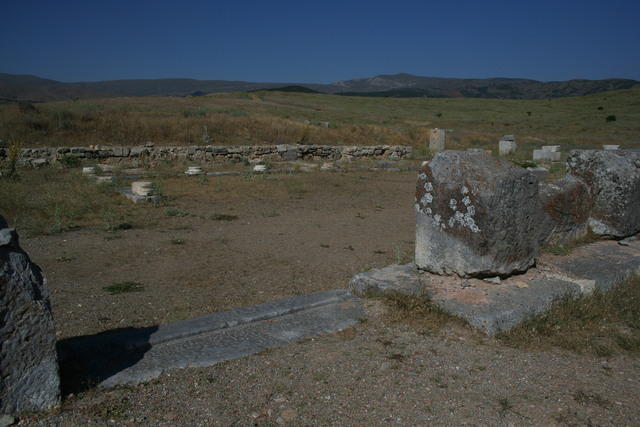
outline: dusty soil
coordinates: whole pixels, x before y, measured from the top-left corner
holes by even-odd
[[[174,371],[146,384],[112,390],[91,390],[65,398],[62,409],[55,413],[23,418],[22,423],[37,425],[272,425],[278,422],[293,425],[463,424],[506,425],[634,425],[640,418],[640,359],[630,356],[598,358],[558,350],[534,351],[510,348],[454,322],[438,329],[424,323],[391,321],[381,301],[367,301],[368,320],[340,333],[323,336],[208,368]],[[184,178],[168,180],[162,184],[170,199],[167,205],[148,209],[148,222],[114,233],[89,228],[50,236],[22,239],[23,246],[46,273],[60,339],[118,328],[146,326],[319,290],[347,287],[349,278],[357,272],[411,259],[414,233],[413,200],[415,173],[319,173],[271,178],[224,177],[206,182]],[[141,282],[143,291],[111,295],[102,288],[122,280]],[[214,214],[236,215],[238,219],[228,221],[211,219]]]

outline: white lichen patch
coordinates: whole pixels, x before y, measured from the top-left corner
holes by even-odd
[[[480,228],[476,225],[472,215],[468,212],[463,214],[462,212],[456,211],[452,217],[448,219],[448,224],[450,228],[452,228],[457,225],[461,226],[463,228],[468,228],[471,232],[476,233],[480,232]]]
[[[419,174],[418,177],[419,180],[425,180],[427,179],[427,175],[423,172]]]
[[[462,187],[461,192],[464,197],[459,201],[454,198],[449,199],[449,207],[452,211],[450,218],[448,214],[443,218],[442,213],[434,213],[432,208],[434,201],[434,196],[432,193],[434,188],[432,182],[426,182],[423,186],[426,192],[416,204],[416,210],[426,215],[431,217],[432,223],[434,227],[444,230],[457,227],[465,228],[476,234],[481,231],[475,222],[473,217],[476,212],[471,199],[468,195],[470,190],[465,186]],[[419,178],[423,179],[427,178],[420,175]]]

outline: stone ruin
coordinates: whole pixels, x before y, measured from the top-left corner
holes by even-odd
[[[446,129],[441,129],[435,128],[430,131],[429,148],[430,152],[439,152],[445,150],[446,136]]]
[[[356,274],[348,284],[354,294],[362,296],[380,296],[400,294],[427,299],[441,310],[464,319],[490,336],[507,331],[532,316],[547,311],[558,298],[587,295],[597,289],[605,291],[640,273],[640,150],[573,150],[568,157],[566,176],[551,182],[540,182],[536,173],[480,151],[446,151],[436,154],[431,161],[423,163],[417,179],[415,263],[397,264]],[[601,240],[576,249],[568,257],[540,256],[542,246],[571,243],[590,232],[602,236]]]
[[[29,411],[47,410],[58,406],[60,402],[60,384],[55,332],[48,291],[41,271],[20,247],[17,233],[7,225],[5,219],[0,216],[0,415]]]
[[[640,232],[640,153],[617,150],[574,150],[567,159],[567,176],[550,183],[540,183],[534,174],[507,161],[480,152],[446,151],[438,154],[423,166],[418,176],[416,195],[416,234],[415,261],[418,268],[437,274],[471,277],[507,276],[525,271],[535,263],[541,244],[566,243],[584,236],[589,230],[598,235],[623,238]]]
[[[517,149],[517,144],[515,140],[515,135],[504,135],[499,142],[499,156],[505,156],[510,155],[515,153]]]
[[[466,276],[497,276],[525,270],[534,264],[539,251],[538,233],[542,217],[538,195],[538,182],[535,176],[526,170],[511,163],[480,152],[456,151],[447,151],[438,154],[422,168],[418,177],[416,196],[417,221],[415,259],[417,267],[438,274]]]
[[[549,146],[544,146],[540,149],[533,150],[533,155],[532,157],[534,161],[548,161],[555,162],[560,161],[561,157],[560,146],[558,145],[551,145]]]
[[[83,147],[38,147],[22,149],[19,163],[24,166],[39,167],[55,164],[68,158],[83,160],[93,159],[116,164],[133,164],[147,162],[154,164],[163,161],[182,160],[202,162],[283,161],[305,160],[310,161],[349,161],[361,159],[396,160],[411,158],[412,147],[396,145],[354,146],[322,145],[285,145],[223,146],[209,145],[187,146],[156,146],[152,143],[139,146],[97,146]],[[8,155],[6,148],[0,147],[0,160],[6,159]]]

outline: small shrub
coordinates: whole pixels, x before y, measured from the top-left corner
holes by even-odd
[[[613,122],[617,120],[617,117],[614,115],[608,115],[605,120],[607,121],[605,122]]]
[[[38,114],[39,110],[31,103],[22,101],[19,101],[18,104],[19,111],[24,114],[30,114],[28,113]]]
[[[544,248],[544,252],[555,255],[560,256],[565,256],[569,254],[570,253],[570,249],[564,245],[559,244],[555,245],[554,245]]]
[[[175,238],[170,240],[170,243],[176,245],[183,245],[185,242],[185,240],[180,238]]]
[[[58,161],[63,167],[68,169],[77,168],[80,166],[81,162],[79,158],[70,154],[64,154],[63,156],[58,159]]]
[[[144,285],[138,282],[128,281],[123,282],[117,282],[112,284],[108,286],[103,287],[103,289],[113,295],[125,293],[136,292],[140,292],[144,290]]]
[[[8,169],[5,175],[9,178],[16,179],[17,177],[17,164],[20,156],[22,145],[20,141],[16,140],[11,140],[8,145],[7,150],[7,161]]]
[[[193,118],[202,117],[206,117],[207,112],[206,111],[206,110],[201,109],[197,109],[195,110],[183,110],[182,113],[183,117],[188,118],[195,117]]]
[[[187,211],[176,208],[170,208],[165,211],[165,215],[167,216],[174,217],[185,217],[191,215]]]
[[[213,214],[208,217],[212,220],[223,221],[230,221],[237,220],[238,216],[237,215],[219,214]]]
[[[101,209],[101,216],[103,223],[103,229],[108,232],[114,232],[120,230],[127,230],[132,228],[132,225],[125,221],[124,215],[118,213],[113,210],[108,208]]]
[[[601,106],[597,107],[597,109],[598,110],[602,111],[604,109],[602,108],[604,107]]]

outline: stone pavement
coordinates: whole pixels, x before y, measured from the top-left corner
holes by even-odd
[[[358,274],[351,279],[350,288],[354,294],[362,296],[381,296],[392,293],[427,297],[446,312],[460,317],[491,336],[512,328],[531,316],[548,310],[554,301],[566,295],[578,296],[588,294],[597,289],[605,291],[635,275],[640,274],[640,241],[636,240],[624,245],[614,241],[597,242],[577,249],[566,257],[542,256],[537,266],[524,274],[512,276],[495,284],[484,280],[435,275],[417,269],[415,264],[395,265]]]
[[[173,369],[210,366],[222,361],[247,356],[268,348],[282,346],[309,336],[339,331],[357,322],[364,317],[364,312],[360,301],[347,290],[330,290],[236,309],[155,327],[134,329],[132,328],[85,337],[70,338],[59,343],[59,351],[62,364],[84,377],[84,381],[104,387],[136,384],[156,378],[166,371]]]

